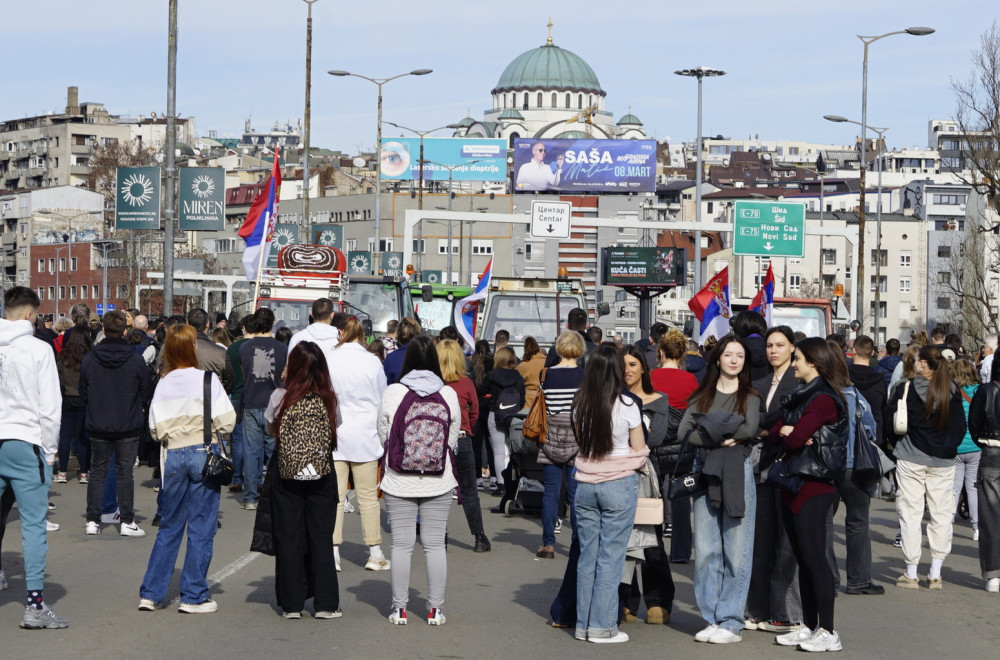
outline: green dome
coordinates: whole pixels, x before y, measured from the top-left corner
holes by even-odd
[[[555,136],[555,139],[593,139],[594,136],[582,131],[565,131]]]
[[[466,128],[474,124],[476,122],[472,118],[467,116],[457,123],[456,125],[463,128]]]
[[[633,125],[642,126],[642,122],[634,114],[628,113],[620,119],[616,124],[620,126],[627,125]]]
[[[504,119],[517,120],[524,120],[523,115],[517,110],[513,108],[508,108],[503,111],[499,117],[502,121]]]
[[[507,66],[492,93],[526,89],[563,90],[578,92],[593,92],[601,95],[605,94],[593,70],[584,60],[572,52],[551,44],[547,44],[521,54]]]

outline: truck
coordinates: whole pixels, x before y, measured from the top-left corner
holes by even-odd
[[[773,321],[772,326],[786,325],[791,327],[793,331],[802,332],[808,337],[826,337],[834,331],[833,316],[833,309],[831,300],[824,298],[800,298],[774,297]],[[751,302],[749,299],[735,299],[732,305],[734,314],[748,308]]]
[[[535,338],[542,347],[552,346],[558,334],[564,329],[568,312],[575,308],[588,309],[582,280],[563,278],[504,278],[494,277],[490,283],[485,301],[480,306],[476,338],[493,341],[498,330],[507,330],[510,334],[509,344],[519,356],[523,352],[524,339],[529,336]]]
[[[411,283],[409,287],[411,296],[414,302],[414,310],[424,332],[435,337],[444,327],[455,324],[454,317],[454,310],[459,301],[474,292],[474,287],[466,286],[435,283]]]
[[[378,337],[385,336],[387,323],[391,320],[415,315],[408,281],[404,278],[346,274],[346,256],[338,249],[327,246],[298,244],[285,246],[279,251],[277,268],[264,268],[258,281],[259,291],[257,306],[270,308],[275,314],[275,329],[286,326],[294,332],[308,325],[313,300],[324,297],[329,298],[334,302],[335,310],[355,314]]]

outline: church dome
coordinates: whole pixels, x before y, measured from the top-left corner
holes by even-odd
[[[634,114],[628,113],[620,119],[617,123],[618,126],[624,126],[629,125],[642,126],[642,122]]]
[[[593,70],[582,58],[570,51],[549,43],[519,55],[505,69],[492,93],[527,90],[562,90],[578,92],[590,92],[605,95]]]

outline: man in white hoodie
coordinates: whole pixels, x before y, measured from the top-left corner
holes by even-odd
[[[328,361],[339,340],[339,330],[330,324],[334,311],[334,303],[328,298],[319,298],[313,302],[311,314],[313,322],[305,328],[293,335],[288,346],[289,355],[297,344],[303,341],[310,341],[315,343],[320,347]]]
[[[46,517],[53,462],[57,453],[61,414],[60,386],[53,353],[49,345],[34,337],[33,319],[39,306],[39,298],[33,289],[17,286],[8,290],[4,297],[4,319],[0,319],[0,496],[8,488],[12,489],[17,500],[22,530],[27,606],[19,627],[30,629],[46,629],[67,628],[67,621],[57,616],[43,600],[43,591],[47,544]]]

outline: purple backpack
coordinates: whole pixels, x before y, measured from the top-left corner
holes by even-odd
[[[409,389],[396,411],[385,449],[385,460],[388,467],[399,473],[433,476],[443,474],[446,468],[446,460],[450,451],[449,440],[451,421],[451,412],[441,393],[436,392],[424,397]]]

